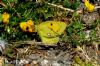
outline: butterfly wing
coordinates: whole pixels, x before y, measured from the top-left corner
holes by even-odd
[[[59,39],[59,35],[61,35],[65,29],[66,25],[66,24],[62,22],[52,21],[48,21],[44,22],[41,22],[43,23],[39,24],[37,28],[39,28],[37,30],[39,31],[37,31],[41,39],[44,44],[49,44],[50,45],[58,43]]]

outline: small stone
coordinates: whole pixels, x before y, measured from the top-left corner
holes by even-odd
[[[62,66],[60,64],[55,61],[52,63],[52,66]]]
[[[35,61],[32,61],[33,64],[37,64],[39,62]]]
[[[39,66],[39,63],[35,60],[33,60],[31,64],[31,66]]]
[[[0,50],[2,53],[8,43],[4,40],[0,39]]]
[[[50,66],[49,61],[45,59],[41,62],[41,66]]]
[[[19,61],[19,65],[29,64],[28,63],[30,62],[24,59],[23,59]]]
[[[96,20],[99,19],[99,14],[96,12],[92,12],[94,13],[87,13],[83,15],[82,16],[82,21],[88,26],[94,25]]]
[[[85,37],[86,39],[90,37],[90,32],[92,31],[88,30],[86,32],[85,30],[86,36]]]

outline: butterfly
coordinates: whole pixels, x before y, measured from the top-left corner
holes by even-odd
[[[58,43],[59,41],[59,37],[62,33],[63,35],[64,30],[65,30],[67,25],[66,24],[66,23],[58,21],[45,21],[47,22],[43,22],[38,25],[37,26],[37,31],[43,43],[47,45],[53,45]]]

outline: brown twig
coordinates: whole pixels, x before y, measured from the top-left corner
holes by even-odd
[[[2,2],[0,2],[0,6],[1,5],[6,8],[6,5]]]
[[[99,9],[100,7],[100,6],[95,6],[95,9]]]
[[[56,46],[56,44],[50,45],[52,44],[45,44],[41,42],[37,42],[34,40],[30,41],[20,41],[14,42],[16,45],[21,44],[26,44],[33,45],[37,45],[40,46],[38,45],[43,46]]]
[[[46,3],[49,5],[62,9],[66,11],[74,12],[74,10],[67,8],[62,7],[64,6],[54,4],[52,3]]]
[[[90,59],[89,57],[85,51],[86,50],[84,50],[79,46],[77,46],[77,49],[81,51],[82,51],[82,55],[84,55],[88,61],[91,61],[91,57]]]
[[[66,8],[60,5],[58,5],[51,3],[46,2],[47,4],[58,8],[62,9],[66,11],[74,12],[76,11],[75,10],[68,8]],[[81,10],[77,10],[76,12],[78,13],[82,13],[82,11]],[[99,9],[100,7],[100,6],[95,6],[95,9]]]
[[[66,8],[62,6],[51,3],[46,3],[49,5],[62,9],[66,11],[74,12],[74,10],[67,8]]]
[[[66,8],[60,5],[58,5],[51,3],[45,2],[49,5],[55,7],[62,9],[66,11],[73,12],[74,12],[76,11],[75,10],[68,8]],[[83,13],[82,12],[81,10],[78,10],[75,12],[79,13]]]

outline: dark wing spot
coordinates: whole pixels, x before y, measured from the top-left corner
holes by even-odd
[[[53,25],[51,22],[51,27]]]

